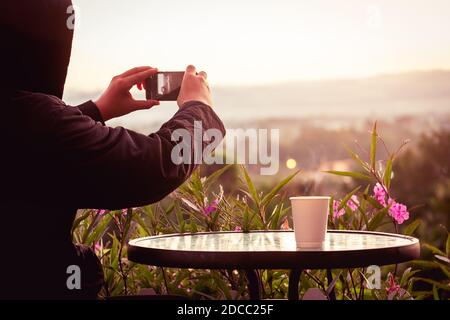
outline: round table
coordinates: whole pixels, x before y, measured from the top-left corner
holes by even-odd
[[[383,265],[399,263],[418,258],[420,254],[420,245],[418,239],[408,236],[378,232],[329,230],[323,247],[316,249],[296,249],[294,231],[252,231],[247,233],[241,232],[209,232],[190,234],[172,234],[134,239],[129,242],[128,253],[129,260],[144,264],[163,267],[213,269],[245,269],[249,284],[250,299],[259,299],[261,290],[261,280],[256,269],[290,269],[289,282],[289,299],[298,299],[298,284],[301,273],[306,269],[328,269],[329,284],[331,280],[331,269],[365,267],[372,265]]]

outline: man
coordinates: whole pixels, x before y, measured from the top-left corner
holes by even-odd
[[[72,245],[70,230],[77,208],[117,209],[142,206],[161,200],[186,180],[195,168],[194,164],[175,165],[171,160],[171,151],[176,142],[171,141],[171,133],[178,128],[186,129],[193,135],[194,121],[202,121],[203,129],[215,128],[225,133],[223,125],[212,109],[210,92],[204,72],[197,73],[193,65],[187,68],[178,101],[179,111],[157,132],[147,136],[122,128],[110,128],[103,122],[136,110],[150,108],[159,101],[135,101],[128,90],[140,83],[158,70],[149,67],[134,68],[114,78],[110,85],[96,102],[89,101],[77,107],[68,106],[61,101],[71,49],[72,31],[67,26],[67,9],[71,4],[71,0],[35,0],[31,1],[2,1],[0,5],[0,33],[2,45],[0,64],[2,123],[0,133],[2,140],[1,160],[0,239],[2,244],[0,270],[0,298],[30,298],[34,299],[61,298],[95,298],[102,285],[102,271],[98,260],[89,249]],[[68,266],[75,265],[81,267],[81,290],[69,290],[66,284]]]

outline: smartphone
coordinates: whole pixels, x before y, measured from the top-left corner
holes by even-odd
[[[148,100],[171,101],[176,101],[178,97],[180,91],[181,85],[184,75],[184,71],[179,72],[177,71],[171,71],[169,72],[159,72],[153,75],[147,79],[145,85],[146,93],[146,97]]]

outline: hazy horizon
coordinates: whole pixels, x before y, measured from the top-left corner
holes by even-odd
[[[370,117],[384,119],[403,115],[438,114],[450,112],[450,37],[449,0],[435,0],[432,5],[423,0],[350,0],[284,1],[230,0],[225,2],[201,0],[184,1],[178,0],[156,1],[136,0],[127,1],[111,0],[73,0],[77,18],[64,98],[69,104],[77,104],[89,99],[95,99],[108,85],[112,77],[135,66],[150,65],[165,71],[183,70],[187,64],[194,64],[201,70],[207,71],[216,110],[225,123],[240,121],[250,122],[263,119],[316,117],[337,120],[341,118],[350,122]],[[137,112],[107,123],[114,126],[143,127],[169,119],[177,110],[176,103],[164,103],[150,110]],[[144,99],[144,93],[133,89],[132,94],[139,99]]]
[[[219,86],[213,87],[213,97],[216,111],[226,123],[249,122],[268,119],[317,118],[327,118],[332,122],[340,123],[358,121],[368,118],[375,118],[385,120],[400,116],[411,115],[429,115],[450,114],[450,71],[435,70],[382,75],[370,77],[347,79],[311,80],[292,81],[270,85],[240,86]],[[169,119],[178,109],[175,102],[164,102],[160,105],[148,110],[138,111],[126,116],[110,121],[110,125],[115,126],[119,125],[132,128],[149,127],[156,128],[157,124]],[[78,104],[90,99],[95,99],[101,92],[79,92],[68,89],[65,92],[65,101],[70,104]],[[133,94],[138,98],[143,98],[144,93],[133,89]]]
[[[236,1],[217,2],[202,0],[185,1],[171,0],[157,2],[140,0],[125,1],[109,0],[74,0],[77,16],[71,64],[69,69],[67,87],[71,90],[103,90],[113,76],[137,65],[152,65],[164,70],[181,70],[188,64],[194,64],[208,72],[212,86],[266,84],[297,80],[355,78],[390,73],[399,73],[411,70],[450,69],[450,32],[450,21],[447,14],[450,10],[450,1],[434,0],[432,6],[425,0],[349,0],[344,2],[332,0],[302,1]]]

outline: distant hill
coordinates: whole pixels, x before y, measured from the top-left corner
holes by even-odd
[[[413,72],[401,74],[383,75],[368,78],[356,79],[346,79],[288,82],[283,84],[278,84],[267,86],[215,88],[214,95],[217,105],[227,118],[240,119],[245,118],[249,119],[265,117],[301,117],[327,115],[336,116],[354,116],[365,117],[371,115],[383,118],[398,115],[450,112],[450,71],[428,71],[426,72]]]
[[[291,119],[295,118],[324,117],[343,120],[348,119],[352,121],[372,116],[381,119],[388,119],[395,116],[410,115],[423,115],[450,113],[450,71],[444,70],[435,70],[383,75],[357,79],[341,79],[289,82],[269,85],[214,87],[213,92],[216,110],[228,124],[238,121],[246,122],[274,118]],[[177,109],[175,103],[165,103],[149,111],[141,111],[119,119],[113,120],[112,125],[122,125],[137,129],[150,127],[155,128],[163,121],[169,118]],[[67,90],[65,96],[66,102],[75,104],[98,96],[100,92],[76,92]]]

